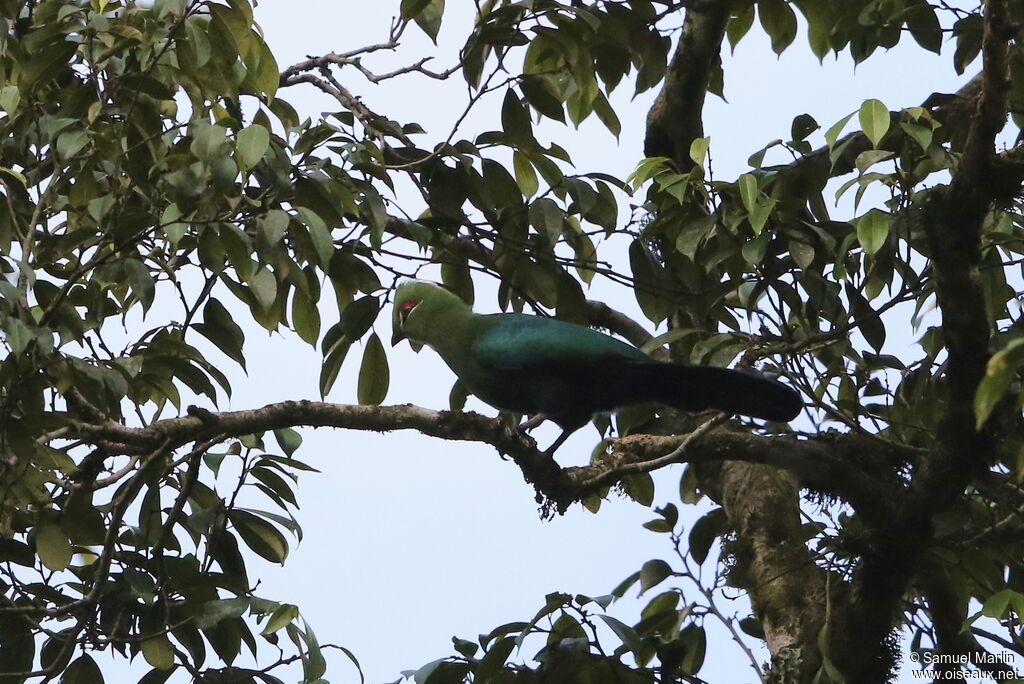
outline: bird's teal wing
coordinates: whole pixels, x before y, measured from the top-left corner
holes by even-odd
[[[473,346],[472,354],[477,362],[487,367],[510,371],[566,368],[586,366],[596,363],[609,363],[639,361],[650,361],[649,357],[631,345],[592,329],[554,319],[516,314],[497,314],[480,317],[483,330]]]

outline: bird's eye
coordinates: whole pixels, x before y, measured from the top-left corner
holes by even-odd
[[[399,305],[399,311],[400,319],[404,322],[413,309],[416,307],[419,302],[415,300],[406,300]]]

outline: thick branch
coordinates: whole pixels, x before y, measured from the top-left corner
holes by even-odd
[[[613,442],[609,453],[588,466],[563,468],[537,448],[533,440],[509,429],[505,422],[470,412],[435,411],[412,405],[384,406],[358,406],[306,401],[287,401],[255,409],[217,413],[191,407],[189,416],[158,421],[145,428],[131,428],[115,422],[73,424],[77,436],[105,446],[107,454],[147,452],[165,445],[172,450],[189,442],[229,438],[288,427],[329,427],[383,432],[408,428],[440,439],[483,442],[510,456],[528,481],[559,511],[632,473],[651,471],[673,463],[703,463],[731,460],[770,465],[792,472],[799,485],[841,497],[866,514],[887,515],[878,505],[878,499],[893,499],[899,492],[895,466],[882,460],[896,455],[878,455],[877,444],[866,450],[863,436],[834,433],[814,439],[762,436],[738,429],[718,426],[719,418],[687,435],[668,437],[636,434]],[[878,496],[883,487],[892,488],[892,496]]]
[[[679,169],[686,169],[694,165],[688,153],[693,140],[703,136],[702,111],[712,71],[719,62],[721,47],[732,6],[730,0],[699,0],[688,3],[681,38],[667,69],[663,87],[648,114],[644,153],[647,157],[664,156],[673,159]]]
[[[863,152],[872,149],[873,145],[869,138],[861,131],[854,131],[840,138],[833,147],[825,146],[819,147],[788,164],[779,168],[785,173],[791,173],[815,165],[824,165],[828,170],[828,177],[833,178],[845,175],[856,170],[855,160]],[[983,74],[978,73],[954,95],[942,95],[934,93],[920,106],[930,109],[935,118],[952,128],[956,128],[969,119],[970,111],[973,107],[982,84]],[[830,162],[831,156],[834,150],[841,150],[835,160]]]
[[[588,321],[592,326],[603,328],[621,336],[635,346],[640,347],[652,340],[653,336],[642,325],[626,315],[602,302],[594,300],[586,300],[586,310]]]
[[[786,661],[798,671],[792,680],[780,672],[768,681],[809,681],[822,662],[817,647],[819,634],[826,625],[826,605],[830,602],[828,572],[816,564],[814,555],[801,540],[803,535],[799,504],[798,481],[791,473],[764,465],[727,461],[714,474],[704,471],[700,480],[715,483],[708,493],[723,506],[737,539],[729,545],[736,562],[729,576],[729,583],[747,588],[754,609],[763,627],[767,644],[775,667]]]
[[[850,433],[830,433],[811,439],[799,439],[794,436],[764,436],[727,426],[704,433],[698,441],[689,439],[698,432],[675,436],[633,435],[612,442],[610,453],[592,465],[566,469],[571,481],[590,487],[608,485],[631,473],[650,471],[669,464],[664,458],[685,444],[687,448],[670,461],[674,463],[711,463],[731,460],[774,467],[790,472],[801,487],[839,497],[851,504],[862,515],[873,520],[886,520],[893,512],[891,502],[903,492],[896,476],[899,462],[898,454],[879,454],[879,445],[866,437]]]
[[[985,5],[985,30],[983,42],[984,71],[982,91],[978,99],[963,155],[949,188],[932,198],[927,206],[925,224],[931,249],[943,331],[949,354],[946,376],[950,394],[946,414],[939,429],[939,448],[931,459],[925,460],[914,482],[912,504],[923,517],[943,509],[962,492],[970,477],[984,467],[991,445],[986,435],[975,430],[973,399],[987,362],[990,331],[979,270],[981,227],[994,199],[992,174],[995,158],[995,137],[1005,124],[1008,90],[1005,34],[1006,8],[1002,0],[989,0]]]
[[[923,223],[928,237],[944,336],[948,351],[945,379],[948,391],[946,410],[939,425],[936,446],[915,472],[904,510],[878,532],[872,553],[866,554],[855,578],[853,596],[856,622],[861,626],[855,636],[866,653],[873,652],[892,630],[900,600],[916,570],[917,559],[931,539],[931,516],[948,508],[976,474],[983,471],[991,455],[991,435],[976,431],[972,400],[987,363],[990,329],[979,271],[982,221],[990,210],[998,185],[992,175],[996,156],[994,139],[1005,123],[1007,102],[1006,11],[1004,0],[986,0],[984,18],[982,90],[977,98],[961,161],[948,188],[936,188],[926,205]],[[861,678],[876,679],[885,674],[884,654],[877,659],[865,659],[857,674]]]

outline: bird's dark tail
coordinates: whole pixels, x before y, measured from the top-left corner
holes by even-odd
[[[781,383],[753,373],[716,367],[655,363],[624,364],[623,370],[632,376],[630,386],[644,388],[643,395],[676,408],[691,411],[714,409],[767,420],[783,422],[793,420],[803,408],[803,402],[797,392]]]

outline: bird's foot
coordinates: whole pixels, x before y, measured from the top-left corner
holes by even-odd
[[[525,433],[543,423],[547,418],[544,413],[539,413],[532,416],[522,423],[517,426],[517,430],[521,433]]]

